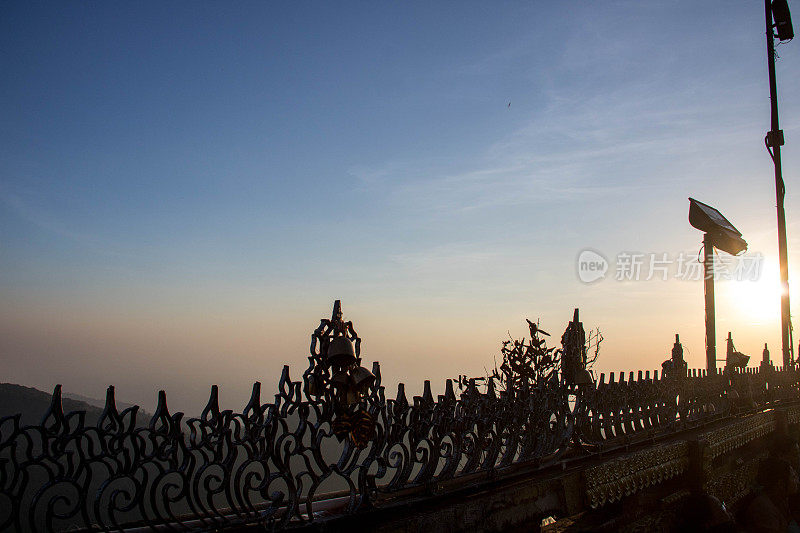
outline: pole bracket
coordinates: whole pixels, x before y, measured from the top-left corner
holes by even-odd
[[[784,146],[784,139],[783,130],[775,130],[767,132],[766,141],[767,146],[774,148],[775,146]]]

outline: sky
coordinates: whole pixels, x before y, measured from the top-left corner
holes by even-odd
[[[720,280],[717,284],[717,351],[723,355],[728,330],[738,349],[760,360],[764,342],[780,361],[780,340],[775,193],[771,162],[762,142],[770,123],[763,3],[753,1],[212,3],[208,2],[3,2],[0,17],[0,380],[103,398],[106,385],[115,384],[118,397],[153,411],[158,389],[166,389],[171,410],[200,413],[212,384],[218,384],[223,408],[243,408],[253,381],[262,381],[264,398],[270,398],[285,363],[297,379],[306,367],[310,335],[338,298],[361,338],[365,367],[379,360],[389,397],[401,381],[413,395],[430,378],[434,393],[459,374],[482,375],[493,365],[504,339],[526,334],[525,318],[538,320],[556,344],[576,307],[586,328],[599,328],[604,337],[595,372],[659,369],[679,332],[690,367],[705,367],[702,281],[679,279],[678,257],[696,257],[703,236],[687,223],[688,196],[718,207],[744,235],[751,253],[763,256],[759,281]],[[800,306],[800,98],[800,44],[779,45],[778,77],[792,298]],[[589,248],[610,262],[606,278],[587,285],[578,276],[576,257]],[[621,254],[644,254],[641,279],[616,280]],[[646,279],[650,253],[670,261],[668,279]]]

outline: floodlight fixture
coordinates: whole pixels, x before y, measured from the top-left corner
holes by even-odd
[[[774,21],[775,28],[777,36],[780,41],[786,41],[791,40],[794,36],[790,12],[787,0],[773,0],[771,4],[772,17]]]
[[[689,221],[692,226],[710,235],[713,246],[733,255],[737,255],[747,250],[747,242],[742,238],[742,234],[718,210],[704,203],[698,201],[689,197],[690,202]]]
[[[725,216],[715,208],[689,197],[690,204],[689,215],[689,221],[692,226],[704,232],[703,246],[704,254],[704,281],[707,371],[716,373],[715,305],[714,296],[714,247],[736,256],[747,249],[747,244],[740,233]]]

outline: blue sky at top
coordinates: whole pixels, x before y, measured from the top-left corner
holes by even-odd
[[[10,379],[46,387],[59,380],[91,393],[105,383],[130,380],[131,399],[164,385],[188,403],[198,397],[187,383],[222,382],[237,390],[249,379],[271,380],[284,361],[301,368],[307,335],[335,298],[343,298],[347,316],[371,329],[362,333],[395,380],[442,379],[456,372],[482,372],[508,329],[516,332],[524,317],[541,317],[553,331],[562,328],[575,305],[606,333],[610,369],[656,368],[668,350],[674,330],[681,329],[702,362],[701,287],[685,282],[580,285],[573,262],[581,248],[592,247],[612,256],[621,251],[665,252],[696,251],[701,237],[686,224],[687,195],[720,206],[756,250],[775,257],[774,188],[762,140],[769,123],[762,5],[758,2],[666,2],[394,3],[5,3],[0,10],[0,103],[0,277],[2,357]],[[798,44],[778,47],[790,252],[798,244],[793,182],[798,168]],[[777,347],[778,327],[770,322],[740,333],[752,353],[766,340]],[[128,365],[142,352],[170,368],[149,369],[146,356],[133,372]],[[723,326],[744,330],[748,322],[722,316]],[[239,362],[239,369],[213,356],[222,353]],[[200,359],[189,377],[180,369]]]

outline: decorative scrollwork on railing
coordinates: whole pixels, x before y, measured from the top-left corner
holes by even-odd
[[[427,380],[421,395],[408,400],[402,382],[394,398],[386,398],[378,362],[369,371],[361,365],[361,342],[352,323],[344,321],[338,300],[330,319],[324,319],[312,335],[308,367],[299,381],[293,381],[285,366],[272,403],[262,403],[259,382],[241,413],[220,409],[216,385],[199,417],[185,420],[182,413],[170,413],[164,391],[159,392],[157,407],[149,422],[137,420],[138,407],[117,411],[113,386],[108,389],[105,408],[96,424],[87,424],[84,412],[63,413],[59,385],[40,425],[22,426],[20,414],[0,419],[0,530],[24,531],[87,530],[119,531],[128,527],[162,525],[175,530],[210,530],[255,523],[274,530],[327,516],[350,513],[371,505],[380,505],[382,495],[484,472],[496,477],[522,463],[545,466],[568,454],[578,455],[694,425],[701,422],[798,398],[798,374],[794,369],[736,370],[718,374],[687,370],[676,347],[666,377],[654,372],[593,378],[587,369],[587,348],[602,337],[587,337],[576,312],[557,347],[546,346],[546,333],[529,321],[530,339],[504,343],[502,364],[491,376],[446,381],[443,394],[435,398]]]

